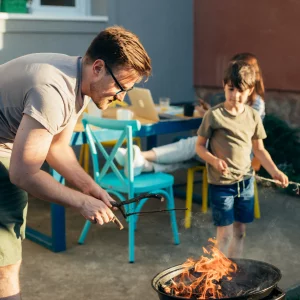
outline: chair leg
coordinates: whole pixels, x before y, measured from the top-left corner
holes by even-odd
[[[174,243],[176,245],[180,244],[180,240],[179,237],[177,224],[176,215],[175,211],[174,210],[170,212],[170,218],[172,230],[173,231]],[[174,209],[175,207],[173,191],[173,187],[172,186],[167,189],[169,193],[168,192],[167,204],[167,208],[170,209]]]
[[[261,216],[260,211],[260,207],[259,203],[258,192],[256,180],[254,180],[254,216],[256,219],[260,219]]]
[[[208,186],[207,171],[206,166],[203,170],[202,177],[203,175],[202,182],[202,211],[203,213],[207,213],[208,207]]]
[[[191,220],[192,202],[193,191],[194,175],[194,170],[193,168],[189,168],[187,174],[187,184],[186,203],[186,207],[187,209],[185,213],[185,228],[190,228],[191,226]]]
[[[129,263],[134,263],[135,257],[135,221],[135,217],[136,216],[132,215],[128,217],[128,221],[129,233],[128,231],[129,239]],[[129,210],[130,212],[134,210],[134,204],[129,204]]]
[[[87,220],[85,223],[84,227],[82,231],[78,240],[78,244],[83,244],[87,235],[88,232],[91,225],[91,222]]]

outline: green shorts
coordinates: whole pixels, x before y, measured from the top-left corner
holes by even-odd
[[[28,196],[26,192],[20,189],[11,183],[9,179],[8,168],[9,168],[10,158],[6,158],[0,157],[0,267],[14,264],[21,260],[22,254],[22,248],[21,243],[25,236],[26,216],[27,212]]]

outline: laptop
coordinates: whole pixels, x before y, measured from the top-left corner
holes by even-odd
[[[135,87],[135,88],[128,92],[129,99],[132,105],[132,110],[135,114],[135,115],[145,119],[158,122],[158,121],[168,119],[180,119],[180,117],[175,115],[182,113],[183,109],[179,107],[174,106],[170,106],[170,109],[165,113],[160,113],[158,108],[156,107],[149,89]]]

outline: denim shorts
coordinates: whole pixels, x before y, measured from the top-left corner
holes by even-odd
[[[4,158],[0,157],[0,267],[11,265],[16,263],[22,259],[22,247],[21,245],[22,241],[25,237],[26,215],[28,198],[27,193],[11,183],[9,178],[8,167],[9,169],[10,158]]]
[[[236,183],[229,185],[209,185],[209,193],[211,201],[212,209],[213,221],[216,226],[225,226],[233,224],[235,222],[247,223],[251,223],[254,219],[254,180],[255,179],[252,178]]]

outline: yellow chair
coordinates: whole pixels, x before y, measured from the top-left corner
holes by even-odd
[[[206,166],[201,165],[203,166],[197,166],[189,168],[187,172],[187,178],[186,201],[186,207],[187,209],[185,215],[185,228],[190,228],[191,226],[192,201],[193,195],[194,177],[194,173],[197,171],[202,171],[202,206],[201,210],[203,213],[207,213],[208,207],[208,190],[207,171]],[[254,217],[257,219],[261,218],[260,217],[260,210],[258,194],[257,185],[256,180],[254,180]]]
[[[89,169],[89,148],[88,144],[83,144],[81,147],[80,151],[79,162],[82,167],[83,165],[84,170],[88,173]],[[126,107],[129,105],[125,102],[117,100],[114,100],[110,105],[110,107],[116,107],[117,105],[122,107]],[[117,141],[115,140],[111,140],[113,141],[107,141],[100,143],[105,147],[113,147]],[[133,140],[139,147],[141,150],[141,139],[138,137],[133,137]],[[127,143],[125,142],[122,144],[124,145]],[[86,110],[83,112],[87,112],[87,108]]]
[[[185,228],[190,228],[191,226],[191,221],[192,203],[193,193],[194,179],[194,175],[196,171],[202,171],[202,212],[205,213],[207,212],[208,198],[208,188],[207,175],[207,171],[206,166],[196,166],[188,169],[187,174],[187,179],[186,200],[186,207],[187,209],[185,213]]]

